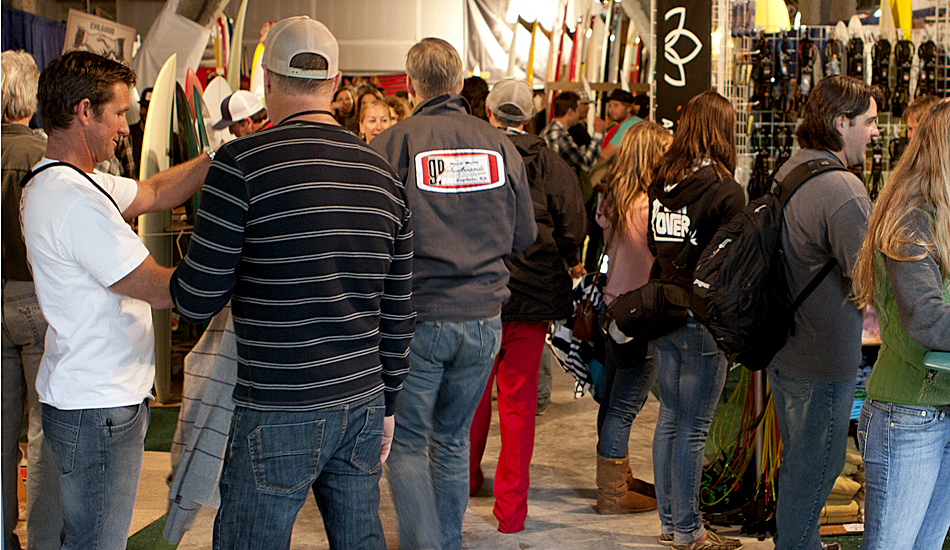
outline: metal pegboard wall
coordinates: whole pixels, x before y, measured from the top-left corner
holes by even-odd
[[[713,33],[711,44],[712,48],[712,88],[730,101],[737,113],[737,125],[736,132],[738,163],[735,178],[743,187],[747,184],[752,160],[748,141],[749,99],[749,90],[743,81],[741,57],[748,46],[742,42],[748,38],[733,36],[732,31],[735,2],[728,0],[717,0],[712,3],[711,26]]]

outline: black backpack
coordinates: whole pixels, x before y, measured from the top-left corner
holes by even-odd
[[[744,210],[719,229],[701,256],[695,269],[690,308],[697,319],[705,325],[729,360],[739,363],[754,371],[766,368],[794,330],[793,323],[795,311],[838,263],[835,259],[829,261],[794,300],[790,296],[785,273],[785,261],[781,243],[783,208],[798,188],[813,176],[832,170],[847,170],[841,163],[833,159],[820,159],[803,163],[792,170],[775,190],[749,203]]]

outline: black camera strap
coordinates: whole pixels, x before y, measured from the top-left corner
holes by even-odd
[[[20,182],[21,188],[26,186],[36,175],[50,168],[61,166],[71,168],[79,173],[85,178],[98,190],[107,197],[119,212],[122,216],[122,211],[117,204],[111,195],[107,192],[86,173],[77,167],[69,163],[61,161],[56,161],[40,167],[26,174]]]

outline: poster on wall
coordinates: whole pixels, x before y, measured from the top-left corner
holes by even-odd
[[[78,50],[88,51],[99,54],[118,62],[128,65],[132,56],[132,50],[136,35],[135,29],[109,20],[74,9],[70,9],[68,13],[66,35],[63,52]]]
[[[711,88],[711,0],[657,0],[656,30],[657,44],[656,77],[656,121],[669,129],[676,128],[681,110],[691,98]]]

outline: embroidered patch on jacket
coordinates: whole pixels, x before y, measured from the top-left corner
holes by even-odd
[[[474,149],[457,149],[453,150],[427,151],[416,156],[416,183],[420,190],[443,193],[456,193],[482,191],[505,185],[504,162],[500,154],[494,151]]]

